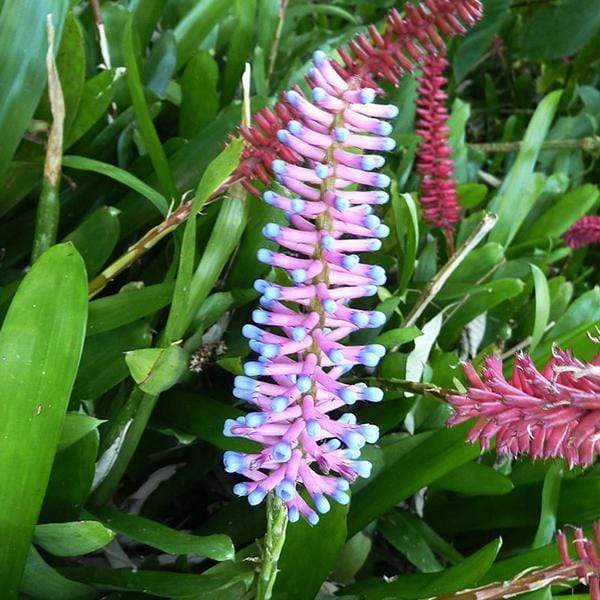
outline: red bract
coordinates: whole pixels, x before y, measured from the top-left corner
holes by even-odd
[[[422,139],[417,156],[417,169],[421,176],[420,202],[422,207],[424,220],[432,226],[442,228],[451,246],[455,224],[460,220],[460,211],[453,172],[453,164],[448,137],[448,115],[446,107],[447,96],[444,90],[446,81],[443,75],[447,62],[443,56],[431,54],[425,58],[422,77],[418,78],[420,85],[418,92],[416,131]]]
[[[456,412],[449,422],[451,426],[475,417],[477,421],[467,437],[470,442],[479,441],[484,449],[489,449],[491,438],[496,437],[497,454],[515,456],[525,454],[535,458],[564,458],[571,467],[591,465],[600,447],[600,354],[590,363],[582,363],[563,350],[555,350],[553,356],[542,371],[538,371],[528,355],[522,354],[516,357],[513,376],[508,382],[503,375],[501,359],[487,358],[481,378],[470,363],[464,367],[470,386],[466,394],[450,394],[447,399]]]
[[[600,243],[600,215],[588,216],[581,217],[564,235],[565,243],[572,248],[577,248],[589,244],[595,244]]]
[[[577,557],[572,559],[569,552],[569,546],[567,537],[563,531],[558,531],[556,536],[558,548],[564,567],[578,566],[576,573],[581,582],[589,586],[590,590],[590,598],[593,600],[600,600],[600,558],[598,555],[598,547],[600,547],[600,522],[596,522],[594,526],[595,542],[586,537],[582,528],[575,528],[573,539],[573,543]]]
[[[483,9],[480,0],[423,0],[418,5],[406,3],[404,18],[394,9],[389,13],[385,32],[381,34],[373,24],[368,27],[369,37],[362,32],[349,42],[347,48],[338,48],[338,53],[342,60],[342,64],[332,61],[334,68],[346,80],[357,78],[357,87],[378,89],[377,80],[385,79],[396,86],[401,77],[421,65],[428,54],[445,52],[445,44],[441,36],[463,35],[482,15]],[[267,184],[273,159],[278,156],[292,163],[299,164],[300,158],[286,155],[290,151],[276,139],[274,133],[285,126],[289,120],[298,116],[288,102],[281,101],[272,109],[264,109],[254,116],[254,124],[239,131],[248,143],[237,173],[245,178],[241,181],[249,192],[258,196],[259,192],[250,180],[258,179]],[[318,75],[312,69],[306,78],[311,87],[319,87]]]

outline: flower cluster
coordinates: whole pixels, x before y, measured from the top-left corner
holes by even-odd
[[[600,215],[589,215],[581,218],[564,234],[565,243],[572,248],[576,248],[590,244],[596,244],[600,243]]]
[[[573,543],[577,557],[576,559],[572,559],[569,552],[569,544],[566,534],[562,531],[558,531],[556,536],[559,553],[564,566],[567,567],[578,566],[576,573],[581,582],[589,586],[590,590],[590,598],[593,600],[600,600],[600,559],[598,551],[600,547],[600,522],[594,523],[594,532],[595,542],[587,538],[583,530],[579,527],[574,529]]]
[[[446,105],[447,96],[444,90],[446,82],[443,73],[448,61],[442,56],[433,54],[426,57],[423,67],[422,76],[418,78],[420,86],[418,91],[416,131],[422,139],[417,154],[416,167],[421,176],[420,202],[422,207],[424,219],[429,225],[442,228],[450,244],[455,225],[460,219],[460,209],[453,172],[453,163],[448,137],[448,115]]]
[[[445,44],[441,36],[462,35],[481,18],[483,10],[481,0],[424,0],[418,4],[404,3],[404,17],[395,9],[389,12],[385,33],[381,34],[373,24],[368,29],[370,38],[361,33],[348,43],[348,48],[340,47],[337,51],[343,64],[331,60],[331,66],[342,79],[358,78],[361,87],[378,89],[377,80],[384,79],[395,85],[403,75],[414,70],[423,63],[427,55],[445,53]],[[268,186],[272,161],[278,156],[289,162],[300,164],[302,158],[290,150],[275,137],[274,133],[294,118],[295,110],[284,95],[272,109],[267,108],[254,115],[254,125],[240,128],[240,133],[248,143],[243,155],[237,174],[243,176],[242,183],[250,193],[259,197],[260,191],[251,181],[258,179]],[[314,87],[314,78],[308,75],[308,84]]]
[[[264,448],[253,455],[228,451],[224,457],[226,472],[241,474],[247,480],[234,486],[234,492],[256,505],[273,489],[286,504],[291,522],[302,516],[314,525],[330,507],[327,496],[347,504],[349,481],[370,475],[371,463],[360,459],[361,447],[378,439],[377,426],[357,423],[354,414],[334,412],[359,400],[376,402],[382,399],[382,390],[361,384],[345,384],[339,379],[355,365],[376,366],[384,354],[382,345],[346,345],[341,342],[357,329],[381,327],[386,320],[382,312],[350,308],[350,300],[374,295],[386,279],[382,268],[361,263],[358,253],[378,250],[389,230],[372,211],[373,206],[387,202],[389,177],[375,171],[384,164],[384,158],[376,153],[394,148],[389,120],[399,112],[394,106],[373,103],[376,90],[360,87],[359,79],[343,79],[323,52],[316,52],[309,76],[313,85],[311,101],[297,90],[288,91],[285,97],[297,117],[276,133],[280,143],[303,159],[300,165],[278,158],[270,165],[280,186],[263,194],[264,201],[284,211],[288,225],[267,224],[262,233],[288,252],[260,249],[258,260],[287,272],[291,283],[283,285],[259,279],[254,286],[261,293],[260,308],[252,312],[253,323],[242,329],[258,359],[244,364],[245,375],[235,379],[234,395],[255,405],[257,410],[225,424],[224,433],[228,436],[241,436],[260,443]],[[299,483],[308,494],[300,494]]]
[[[470,385],[466,394],[450,394],[447,399],[456,412],[448,424],[455,425],[474,417],[478,419],[468,436],[469,442],[480,441],[484,449],[489,448],[491,438],[496,437],[497,454],[515,456],[528,453],[532,458],[564,458],[571,467],[591,465],[600,447],[600,355],[591,363],[583,363],[564,351],[555,349],[553,356],[542,371],[538,371],[529,356],[522,354],[516,356],[512,378],[508,381],[504,377],[500,358],[488,358],[480,378],[470,363],[465,365],[465,372]]]

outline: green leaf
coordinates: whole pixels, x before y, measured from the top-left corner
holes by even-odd
[[[233,0],[232,5],[235,22],[235,27],[229,39],[229,45],[221,89],[221,102],[224,106],[230,103],[238,86],[245,63],[249,57],[252,39],[255,29],[256,7],[257,0]]]
[[[346,521],[347,507],[333,503],[330,512],[321,516],[319,524],[315,528],[302,519],[295,524],[288,524],[285,544],[278,565],[279,570],[272,597],[283,600],[313,600],[334,565],[346,541]]]
[[[97,568],[91,567],[70,567],[61,570],[66,576],[89,584],[103,590],[113,591],[139,592],[163,598],[175,599],[208,598],[216,600],[228,600],[232,598],[243,597],[244,593],[250,586],[253,576],[252,569],[246,569],[234,574],[230,572],[200,574],[183,574],[165,571]]]
[[[109,530],[97,521],[74,521],[76,522],[54,523],[36,525],[33,538],[34,543],[55,556],[77,556],[97,551],[112,541],[115,535],[113,531]]]
[[[488,209],[498,213],[498,222],[490,234],[489,241],[496,242],[504,246],[508,245],[516,233],[521,222],[525,218],[530,206],[526,210],[522,208],[522,191],[528,188],[534,191],[531,180],[533,176],[533,170],[543,142],[554,117],[562,92],[558,90],[547,95],[539,104],[529,123],[521,146],[514,163],[504,180],[497,196]]]
[[[402,456],[366,485],[362,490],[353,496],[351,508],[349,515],[348,528],[351,535],[360,530],[370,522],[387,512],[400,502],[454,469],[478,456],[480,451],[478,444],[468,444],[463,441],[470,424],[469,423],[450,429],[443,429],[432,435],[416,447]]]
[[[467,588],[473,588],[485,575],[490,569],[502,545],[501,539],[496,539],[473,554],[460,563],[441,572],[398,576],[391,581],[375,580],[368,580],[347,588],[347,593],[359,593],[372,600],[382,600],[392,598],[399,600],[414,600],[452,593]]]
[[[378,522],[377,528],[391,545],[403,555],[421,572],[428,573],[440,571],[442,567],[424,538],[421,534],[420,528],[413,522],[418,518],[406,511],[392,511]]]
[[[35,524],[42,502],[82,349],[87,315],[87,281],[83,261],[70,244],[55,246],[42,255],[22,281],[7,313],[0,335],[0,413],[2,448],[0,455],[0,479],[4,482],[0,490],[0,502],[7,517],[3,525],[4,542],[0,547],[0,587],[8,597],[15,597],[23,570]]]
[[[187,371],[189,359],[188,353],[178,345],[172,345],[165,348],[152,348],[133,350],[126,353],[125,360],[132,376],[141,390],[148,394],[157,395],[175,385]]]
[[[531,264],[534,282],[535,296],[535,316],[530,346],[532,353],[542,338],[549,320],[550,310],[550,296],[547,279],[543,272],[536,265]]]
[[[528,58],[541,59],[561,58],[571,56],[586,44],[597,33],[600,26],[600,13],[597,0],[562,0],[554,4],[543,5],[526,17],[523,22],[519,43],[520,49]]]
[[[132,15],[126,24],[123,36],[123,49],[125,64],[127,71],[127,81],[130,94],[135,113],[137,125],[139,132],[149,156],[164,195],[170,200],[177,199],[178,191],[171,172],[165,152],[157,133],[144,94],[138,62],[138,58],[141,54],[134,24],[134,16]]]
[[[69,130],[66,133],[64,144],[65,149],[70,147],[84,135],[105,113],[112,100],[115,89],[115,85],[123,73],[122,69],[109,69],[101,72],[85,82],[82,93],[77,112]]]
[[[551,466],[548,470],[545,476],[542,495],[540,519],[532,547],[537,548],[547,545],[552,541],[557,525],[557,515],[563,476],[563,464],[557,463]]]
[[[128,371],[124,355],[127,351],[142,348],[149,346],[152,338],[148,323],[141,320],[116,329],[98,334],[87,338],[79,370],[73,390],[73,399],[78,400],[93,400],[119,383],[128,376]]]
[[[87,415],[82,413],[71,412],[67,412],[63,424],[60,439],[57,448],[57,452],[60,452],[79,441],[89,433],[97,428],[104,421]]]
[[[219,73],[217,63],[211,54],[205,51],[199,51],[189,61],[180,80],[182,95],[179,117],[179,132],[182,137],[190,138],[196,135],[216,117],[219,107],[219,102],[217,88]]]
[[[234,560],[234,549],[232,541],[228,536],[219,534],[204,536],[198,536],[176,530],[146,518],[121,512],[107,508],[96,508],[93,513],[110,529],[141,543],[171,554],[193,554],[210,558],[219,561]]]
[[[499,244],[491,242],[470,252],[450,277],[444,287],[448,288],[459,281],[471,285],[478,281],[491,271],[494,266],[501,262],[504,257],[504,248]]]
[[[173,290],[173,284],[170,282],[141,288],[136,290],[125,291],[90,302],[89,306],[87,335],[89,336],[112,330],[135,321],[143,317],[151,315],[169,304]]]
[[[202,43],[215,26],[225,15],[229,11],[230,5],[230,0],[200,0],[194,3],[189,11],[181,20],[177,25],[174,30],[175,37],[178,50],[178,58],[177,65],[178,67],[186,63],[189,58]]]
[[[487,196],[488,190],[486,186],[482,184],[475,183],[469,182],[471,183],[464,183],[457,186],[457,190],[459,197],[459,202],[462,207],[469,209],[479,206]]]
[[[399,262],[400,276],[398,284],[398,294],[402,295],[405,291],[410,281],[415,268],[416,255],[419,243],[419,232],[418,213],[414,200],[410,194],[402,194],[398,195],[396,185],[392,184],[392,207],[398,244],[402,251],[399,256]]]
[[[209,397],[178,390],[174,390],[161,396],[157,409],[157,416],[163,420],[170,426],[195,436],[223,450],[233,450],[243,452],[254,452],[259,447],[257,443],[240,438],[230,438],[223,435],[223,425],[226,419],[230,418],[234,419],[244,414],[241,410]]]
[[[167,87],[175,71],[177,60],[177,52],[174,34],[169,30],[163,33],[157,41],[153,43],[152,49],[145,65],[145,74],[146,88],[160,98],[164,98]]]
[[[586,184],[571,190],[564,195],[533,224],[520,238],[525,240],[560,236],[573,224],[590,210],[598,200],[599,193],[597,185]]]
[[[513,483],[507,476],[500,473],[487,465],[475,462],[470,462],[454,470],[438,479],[431,487],[441,489],[457,492],[466,495],[500,495],[508,493],[514,489]]]
[[[410,326],[412,327],[392,329],[385,332],[376,337],[375,342],[383,345],[389,348],[402,345],[422,335],[421,330],[415,326]]]
[[[0,144],[0,178],[4,175],[9,163],[29,124],[46,84],[46,69],[45,58],[47,47],[46,16],[51,13],[57,44],[61,36],[65,19],[69,4],[67,0],[25,0],[18,2],[6,2],[1,6],[0,19],[0,80],[2,84],[0,91],[0,129],[2,133],[2,144]]]
[[[80,156],[68,155],[63,157],[62,162],[63,166],[82,170],[95,172],[111,178],[123,184],[137,192],[149,200],[160,212],[163,216],[167,214],[169,207],[167,200],[164,196],[142,181],[130,173],[111,164]]]
[[[120,227],[118,215],[119,211],[113,207],[103,206],[93,212],[73,231],[64,238],[63,242],[71,242],[81,255],[85,263],[89,279],[99,272],[114,250],[119,240]]]
[[[24,594],[35,600],[46,600],[51,597],[63,600],[94,600],[98,598],[97,592],[86,585],[65,578],[46,563],[35,549],[31,546],[27,559],[20,590]]]
[[[210,163],[199,182],[184,232],[180,255],[179,266],[171,308],[164,336],[167,343],[175,342],[184,335],[194,315],[206,298],[240,239],[246,223],[247,211],[244,199],[230,198],[223,200],[220,212],[195,274],[193,272],[195,257],[196,235],[196,216],[210,196],[223,185],[237,166],[243,148],[240,140],[233,140],[222,153]]]
[[[448,320],[444,326],[444,331],[443,346],[448,348],[457,341],[463,328],[476,317],[480,315],[508,299],[515,297],[523,291],[524,287],[523,282],[517,279],[499,279],[484,285],[479,289],[468,296],[466,300]]]
[[[548,340],[555,340],[565,334],[580,328],[591,328],[600,318],[600,288],[597,287],[584,293],[575,300],[568,308],[564,314],[547,334]]]

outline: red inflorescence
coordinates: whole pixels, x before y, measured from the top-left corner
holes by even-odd
[[[572,248],[576,248],[590,244],[596,244],[600,243],[600,215],[589,215],[581,218],[564,234],[565,243]]]
[[[481,0],[423,0],[418,4],[405,3],[403,18],[395,8],[388,15],[386,31],[382,35],[374,25],[369,26],[369,36],[361,33],[348,43],[348,47],[337,49],[343,63],[332,62],[334,68],[344,79],[357,78],[359,87],[369,87],[378,89],[377,80],[384,79],[396,86],[401,77],[421,65],[428,54],[445,52],[445,44],[441,36],[463,35],[482,15],[483,10]],[[283,99],[272,109],[264,109],[254,116],[254,125],[239,130],[248,143],[236,174],[243,176],[242,183],[251,194],[260,195],[250,180],[257,179],[267,183],[270,179],[272,161],[277,155],[294,164],[300,163],[299,157],[295,156],[274,136],[277,130],[284,128],[289,120],[297,118],[296,111]],[[311,71],[307,77],[308,85],[319,88],[318,75]]]
[[[582,582],[590,587],[590,598],[593,600],[600,600],[600,558],[598,555],[598,548],[600,548],[600,522],[596,522],[594,525],[595,542],[587,538],[582,528],[575,528],[573,539],[573,543],[577,556],[575,560],[572,559],[569,552],[569,544],[566,534],[562,531],[558,531],[556,536],[558,549],[564,566],[569,567],[578,564],[577,575]]]
[[[417,105],[417,114],[418,118],[416,129],[422,140],[418,151],[417,168],[422,178],[420,198],[424,220],[432,226],[442,228],[450,241],[455,225],[460,219],[460,209],[453,172],[453,164],[448,137],[446,94],[444,90],[446,80],[442,75],[448,61],[442,56],[432,54],[425,58],[422,75],[418,80],[420,84]]]
[[[501,455],[517,456],[528,455],[534,458],[563,458],[571,467],[591,465],[600,450],[600,354],[590,363],[583,363],[567,352],[555,348],[554,354],[542,371],[538,370],[529,356],[522,353],[516,357],[512,377],[506,381],[501,360],[494,357],[487,358],[481,377],[469,363],[464,366],[470,388],[463,394],[450,394],[447,399],[456,412],[447,423],[453,426],[472,418],[478,419],[467,437],[470,442],[479,441],[484,449],[488,449],[492,438],[496,437],[496,452]]]

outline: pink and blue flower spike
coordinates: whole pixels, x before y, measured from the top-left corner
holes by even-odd
[[[304,159],[297,165],[276,158],[271,166],[279,185],[263,194],[264,201],[285,211],[287,225],[267,224],[262,233],[280,246],[278,251],[263,249],[258,252],[259,261],[286,271],[291,282],[285,286],[258,279],[254,288],[261,294],[260,307],[252,313],[253,322],[242,329],[257,357],[244,365],[244,375],[235,378],[234,396],[254,405],[254,411],[225,423],[224,435],[248,438],[263,445],[255,455],[229,451],[224,456],[225,471],[241,475],[245,479],[233,487],[235,494],[246,497],[251,505],[259,504],[272,491],[286,504],[290,521],[297,521],[301,516],[314,525],[330,508],[330,500],[348,504],[350,483],[359,477],[370,477],[371,463],[360,458],[363,445],[376,442],[380,433],[375,425],[358,423],[353,413],[343,413],[344,408],[360,401],[377,402],[383,398],[382,390],[362,384],[345,384],[339,380],[355,365],[375,368],[385,353],[381,344],[349,345],[343,341],[357,329],[382,327],[387,317],[381,312],[349,307],[351,300],[374,295],[386,279],[383,268],[362,263],[359,254],[379,249],[389,230],[373,212],[373,207],[388,201],[389,177],[376,171],[385,163],[380,153],[394,148],[389,120],[398,115],[396,106],[373,103],[377,92],[341,78],[324,53],[316,51],[309,77],[313,85],[311,100],[298,91],[287,92],[286,97],[295,115],[277,135],[279,141]]]

